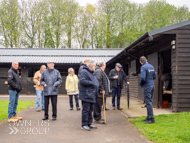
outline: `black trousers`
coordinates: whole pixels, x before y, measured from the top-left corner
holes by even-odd
[[[51,98],[52,110],[52,114],[53,112],[52,117],[57,117],[57,95],[50,95],[48,96],[44,96],[45,106],[45,117],[49,117],[48,111],[49,107],[49,98]]]
[[[73,95],[69,95],[70,104],[70,108],[73,108],[73,99]],[[79,107],[78,96],[78,94],[76,94],[75,96],[74,94],[75,99],[76,107]]]
[[[94,105],[94,119],[97,121],[101,119],[101,110],[103,103],[103,98],[98,97],[96,103]]]
[[[82,101],[82,126],[86,126],[87,124],[87,126],[91,125],[93,120],[92,115],[94,103],[90,103],[88,102]]]

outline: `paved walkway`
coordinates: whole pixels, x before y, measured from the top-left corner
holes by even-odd
[[[104,143],[110,142],[111,143],[144,143],[149,142],[133,125],[129,123],[128,119],[124,116],[117,110],[112,110],[106,111],[107,119],[107,125],[93,123],[99,128],[89,131],[81,130],[81,111],[77,111],[76,109],[72,111],[69,110],[69,100],[67,96],[59,96],[58,101],[58,116],[56,121],[51,121],[51,105],[50,108],[50,120],[44,122],[41,120],[43,116],[43,112],[35,112],[35,104],[29,108],[25,110],[20,112],[18,115],[23,117],[23,120],[15,124],[13,123],[9,123],[5,120],[6,121],[0,123],[0,142],[3,143],[36,143],[40,142],[43,143],[50,143],[54,142],[61,143]],[[20,100],[35,100],[35,97],[32,96],[28,97],[24,97],[20,96]],[[8,97],[0,97],[0,100],[8,100]],[[107,107],[111,109],[111,105]]]
[[[147,116],[147,108],[141,108],[145,106],[145,104],[144,104],[139,100],[135,98],[132,98],[131,96],[130,101],[130,105],[128,110],[127,99],[127,97],[125,96],[122,97],[121,98],[121,103],[120,103],[122,108],[123,108],[122,112],[128,116],[130,118],[134,118],[142,116]],[[154,115],[166,114],[170,114],[172,113],[172,109],[170,108],[153,108]],[[108,102],[110,105],[111,107],[111,97],[110,99],[109,97]]]

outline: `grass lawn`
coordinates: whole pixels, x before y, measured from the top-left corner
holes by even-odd
[[[8,107],[9,101],[0,101],[0,121],[1,121],[8,118]],[[17,109],[17,113],[20,111],[25,109],[29,107],[34,104],[36,103],[33,101],[20,101],[19,99]]]
[[[188,112],[183,112],[181,113],[172,114],[166,115],[161,115],[155,116],[155,119],[156,123],[152,124],[145,124],[141,121],[146,118],[145,117],[141,117],[134,119],[130,119],[130,122],[134,124],[146,137],[148,139],[154,142],[159,143],[185,143],[190,142],[190,113]]]

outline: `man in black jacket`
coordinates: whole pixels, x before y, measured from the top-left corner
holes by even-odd
[[[127,84],[128,86],[129,84],[129,82],[127,80],[126,75],[122,69],[122,65],[120,63],[116,63],[115,69],[112,69],[109,74],[109,79],[111,80],[112,94],[112,106],[114,111],[115,109],[115,97],[117,94],[117,108],[118,110],[122,110],[122,108],[120,106],[120,99],[121,91],[123,87],[123,79]]]
[[[8,122],[17,122],[17,121],[22,119],[22,117],[20,117],[16,116],[16,112],[18,103],[19,93],[22,89],[21,83],[19,78],[19,74],[18,70],[19,64],[17,61],[13,61],[15,62],[12,62],[12,66],[9,70],[8,73],[8,77],[9,91],[10,97],[9,97],[8,114]]]
[[[106,63],[103,61],[99,61],[97,64],[95,72],[95,75],[99,83],[99,87],[98,96],[95,104],[94,105],[94,119],[95,119],[97,123],[103,123],[103,121],[101,119],[101,107],[103,103],[103,95],[101,94],[104,94],[104,99],[107,96],[109,96],[110,90],[110,83],[108,78],[105,72],[104,72],[106,67]]]

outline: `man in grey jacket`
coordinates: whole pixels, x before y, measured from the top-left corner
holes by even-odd
[[[48,62],[47,64],[48,68],[44,71],[43,72],[41,77],[40,84],[44,86],[44,93],[45,109],[45,115],[43,119],[41,120],[47,120],[49,116],[48,115],[49,99],[50,97],[51,99],[53,113],[52,116],[52,120],[56,120],[57,114],[57,100],[58,90],[58,86],[62,83],[62,79],[59,71],[55,69],[54,68],[54,63],[52,62]]]

